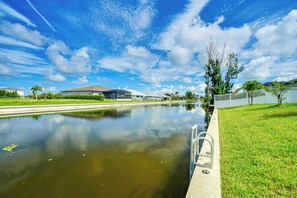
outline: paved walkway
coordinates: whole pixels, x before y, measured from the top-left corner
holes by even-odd
[[[221,192],[220,169],[220,154],[219,137],[218,114],[217,108],[213,113],[209,127],[207,132],[208,132],[213,136],[214,140],[214,164],[213,169],[204,168],[197,166],[196,167],[192,177],[186,197],[187,198],[221,198]],[[202,148],[202,152],[210,151],[209,144],[203,144]],[[209,158],[200,157],[198,162],[209,162]],[[202,173],[202,170],[207,170],[211,173],[207,174]]]
[[[0,117],[7,117],[23,115],[35,114],[54,113],[58,112],[75,111],[90,110],[94,110],[108,108],[126,107],[131,106],[145,106],[152,105],[167,104],[178,103],[181,101],[170,101],[162,102],[158,101],[160,102],[144,102],[119,103],[97,104],[72,104],[50,105],[42,105],[20,106],[1,106],[0,109]]]

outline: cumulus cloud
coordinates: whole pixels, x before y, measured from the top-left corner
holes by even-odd
[[[185,65],[189,63],[192,59],[193,58],[189,49],[186,48],[179,45],[175,45],[171,50],[168,55],[169,60],[174,64],[177,65]]]
[[[189,4],[186,11],[182,14],[176,17],[176,18],[162,34],[158,36],[157,40],[154,44],[153,47],[164,50],[170,50],[179,45],[183,47],[188,49],[189,55],[194,52],[203,53],[205,52],[205,47],[210,36],[217,40],[219,45],[227,44],[227,50],[237,52],[241,50],[244,45],[248,42],[250,38],[252,33],[248,25],[244,25],[238,28],[221,28],[219,23],[223,22],[224,18],[223,16],[219,17],[214,23],[206,23],[200,19],[199,14],[208,1],[204,0],[192,0]]]
[[[242,55],[250,58],[257,58],[263,56],[272,55],[282,57],[290,57],[297,54],[297,33],[296,29],[297,23],[297,10],[292,10],[276,24],[270,24],[263,27],[256,31],[255,36],[257,40],[253,45],[252,50],[245,51]]]
[[[243,73],[245,78],[251,78],[265,80],[269,78],[280,79],[289,79],[296,75],[297,71],[297,58],[297,33],[296,29],[297,25],[297,10],[292,10],[277,23],[265,25],[261,28],[256,31],[255,36],[256,41],[253,45],[251,49],[246,51],[240,55],[247,60],[246,71]]]
[[[49,39],[42,35],[41,34],[41,33],[36,30],[31,30],[24,26],[18,23],[13,24],[7,21],[0,21],[0,31],[4,34],[9,37],[12,37],[16,39],[20,40],[24,42],[28,42],[34,45],[39,46],[43,46]]]
[[[93,70],[92,69],[90,62],[90,57],[88,53],[88,47],[84,47],[73,51],[68,48],[63,42],[59,41],[50,45],[47,49],[46,54],[53,64],[62,72],[66,74],[84,74],[89,73]]]
[[[2,12],[2,15],[7,15],[18,19],[24,22],[28,25],[34,27],[35,27],[37,26],[33,23],[27,18],[15,10],[4,3],[0,1],[0,12]]]
[[[129,71],[132,73],[142,73],[146,71],[150,67],[155,65],[159,59],[159,57],[158,56],[151,53],[145,48],[141,46],[137,47],[135,46],[127,45],[124,51],[121,56],[117,57],[107,57],[100,60],[98,62],[99,67],[119,72]]]
[[[66,80],[66,78],[62,75],[58,73],[55,73],[53,70],[53,68],[49,68],[46,72],[45,74],[46,78],[52,81],[57,82],[62,82]]]
[[[86,76],[82,76],[84,77],[80,77],[76,80],[78,81],[73,81],[73,83],[78,84],[85,84],[89,82]]]

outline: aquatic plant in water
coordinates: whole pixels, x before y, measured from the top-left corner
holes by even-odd
[[[3,151],[7,151],[10,152],[18,146],[17,144],[12,144],[3,148],[2,149]]]

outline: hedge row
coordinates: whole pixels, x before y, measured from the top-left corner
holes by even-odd
[[[13,98],[20,97],[16,91],[11,92],[9,91],[4,90],[0,90],[0,97],[3,98]]]
[[[102,101],[104,100],[104,96],[102,95],[69,95],[67,96],[63,96],[64,99],[82,99],[97,100]]]

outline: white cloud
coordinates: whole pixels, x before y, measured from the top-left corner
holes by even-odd
[[[271,76],[271,74],[270,67],[274,64],[275,58],[270,56],[266,56],[268,57],[262,57],[255,59],[253,59],[250,63],[245,66],[245,71],[241,74],[247,79],[257,79],[264,80],[270,76]]]
[[[27,52],[16,50],[0,49],[0,56],[6,56],[8,60],[9,63],[16,65],[30,65],[34,66],[38,65],[44,67],[48,66],[48,63],[46,62],[41,58],[33,54]]]
[[[89,73],[93,70],[92,69],[90,62],[90,57],[88,53],[88,47],[84,47],[77,50],[71,51],[63,42],[59,41],[54,43],[47,48],[46,54],[53,64],[62,72],[68,74],[84,74]]]
[[[58,73],[55,73],[53,70],[53,68],[49,68],[46,72],[45,77],[46,75],[46,78],[52,81],[57,82],[62,82],[66,80],[66,78],[62,75]]]
[[[189,63],[192,59],[193,58],[189,49],[186,48],[179,45],[175,45],[168,54],[168,57],[171,62],[176,65],[185,65]]]
[[[193,83],[193,79],[189,77],[184,77],[183,76],[182,81],[186,83],[191,84]]]
[[[18,19],[33,27],[36,27],[36,25],[34,24],[27,18],[18,12],[7,5],[0,1],[0,10],[3,16],[4,14],[7,15],[8,15]]]
[[[103,82],[108,82],[112,80],[106,77],[96,77],[96,80]]]
[[[5,57],[6,59],[6,64],[3,65],[9,65],[9,69],[24,76],[25,76],[24,73],[35,74],[39,74],[43,75],[48,67],[49,67],[49,64],[39,57],[30,53],[23,51],[16,50],[0,49],[0,56]]]
[[[292,78],[296,76],[297,70],[297,58],[297,33],[296,29],[297,25],[297,10],[291,10],[289,13],[274,24],[265,25],[256,31],[255,35],[256,41],[253,45],[251,49],[244,52],[240,55],[248,61],[248,64],[246,65],[246,69],[242,75],[246,78],[250,78],[263,80],[263,81],[269,78],[280,79],[288,79]]]
[[[208,40],[212,37],[217,42],[217,46],[222,46],[226,44],[225,53],[233,52],[240,52],[245,45],[249,40],[252,34],[250,27],[246,24],[241,27],[237,28],[232,27],[228,28],[223,28],[219,25],[225,20],[223,16],[218,17],[214,23],[206,23],[198,16],[203,8],[208,2],[207,0],[191,0],[184,13],[177,16],[164,32],[157,36],[153,45],[154,48],[161,50],[170,50],[168,57],[171,62],[176,65],[186,65],[193,61],[193,54],[199,53],[199,58],[205,54],[205,51]]]
[[[118,57],[107,57],[102,59],[98,61],[99,67],[120,72],[129,71],[132,73],[142,73],[146,71],[149,68],[155,65],[157,62],[159,58],[158,56],[150,53],[146,48],[142,47],[138,47],[127,45],[122,55]]]
[[[129,45],[126,46],[127,54],[135,57],[144,58],[149,58],[151,55],[149,51],[144,47],[141,46],[137,47]]]
[[[18,39],[24,42],[28,42],[34,45],[39,46],[43,46],[49,39],[45,37],[39,32],[36,30],[33,31],[22,25],[18,23],[14,24],[11,23],[7,21],[0,21],[0,31],[6,35],[13,38]]]
[[[50,24],[44,16],[40,14],[40,13],[35,7],[29,0],[26,0],[26,1],[31,7],[43,20],[52,30],[56,32],[55,28]]]
[[[2,55],[0,55],[0,76],[15,76],[16,74],[11,67],[12,66],[9,66],[7,62],[8,62],[8,58],[6,56]]]
[[[89,82],[86,76],[82,76],[84,77],[80,77],[76,80],[78,81],[73,81],[73,83],[78,84],[84,84]]]
[[[152,1],[145,1],[141,0],[132,2],[133,3],[125,2],[124,7],[122,3],[116,0],[102,0],[98,1],[92,1],[88,2],[88,9],[84,12],[79,15],[73,15],[73,10],[72,10],[66,14],[66,18],[72,23],[79,24],[83,26],[86,26],[95,32],[99,34],[104,34],[116,46],[129,43],[138,41],[142,38],[147,36],[150,32],[149,26],[151,26],[154,15],[155,17],[154,2]],[[72,9],[76,10],[79,5],[77,5]]]
[[[297,23],[297,10],[292,10],[287,16],[283,17],[280,21],[275,24],[266,25],[258,30],[255,34],[255,38],[257,39],[256,43],[253,45],[252,50],[247,51],[242,54],[244,57],[253,58],[257,58],[263,56],[271,55],[285,58],[286,57],[291,57],[297,54],[297,33],[296,29]]]
[[[11,46],[11,45],[16,46],[22,47],[29,48],[37,50],[41,50],[44,48],[25,42],[21,41],[8,37],[4,36],[0,36],[0,44]]]

